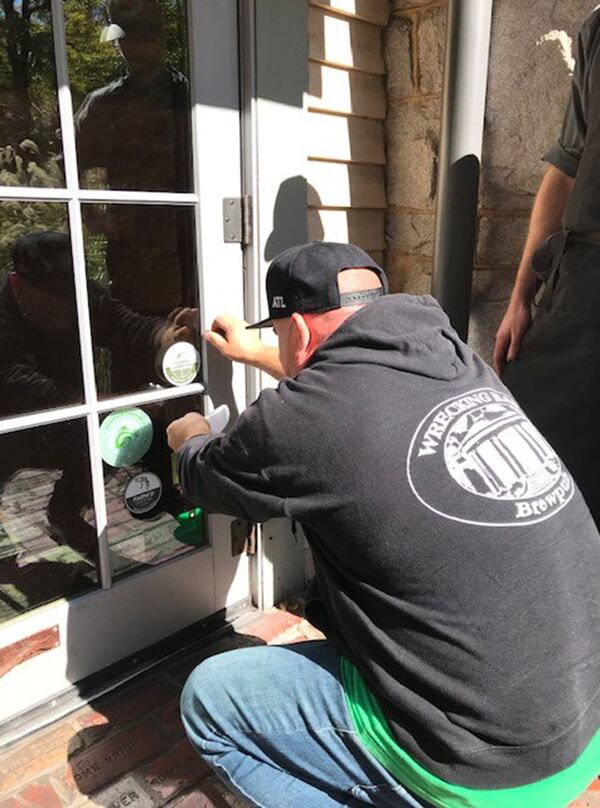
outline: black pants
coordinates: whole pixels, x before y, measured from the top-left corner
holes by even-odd
[[[600,397],[600,247],[578,243],[569,246],[553,275],[549,279],[541,298],[533,324],[523,340],[519,358],[507,366],[503,380],[536,426],[556,450],[572,474],[587,502],[596,523],[600,528],[600,483],[598,475],[600,460],[600,415],[598,404]]]

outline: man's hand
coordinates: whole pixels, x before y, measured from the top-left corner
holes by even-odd
[[[211,329],[202,335],[205,340],[230,360],[253,366],[280,380],[285,376],[279,357],[278,349],[264,344],[256,331],[247,331],[248,322],[230,315],[224,314],[217,317],[214,321]]]
[[[230,360],[253,365],[257,363],[264,348],[263,344],[257,332],[246,330],[248,323],[243,320],[227,314],[222,314],[215,319],[210,330],[206,331],[202,336],[207,342],[218,350]]]
[[[498,329],[495,340],[495,347],[493,359],[494,368],[498,376],[502,376],[506,363],[516,360],[518,357],[522,340],[531,324],[531,314],[529,305],[522,303],[511,303],[508,308]]]
[[[186,341],[195,344],[199,325],[199,317],[198,308],[176,308],[169,313],[166,324],[159,337],[160,345],[167,346],[178,341]]]
[[[169,446],[173,452],[177,452],[181,446],[191,438],[200,435],[209,435],[211,432],[210,424],[203,416],[195,412],[191,412],[172,422],[167,429],[167,438]]]

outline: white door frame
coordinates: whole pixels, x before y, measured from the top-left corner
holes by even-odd
[[[306,0],[240,0],[242,71],[244,193],[249,194],[253,201],[253,241],[244,251],[247,272],[246,303],[247,319],[255,321],[267,316],[265,285],[267,268],[275,252],[307,241],[306,163],[307,159],[305,98],[308,86],[308,37]],[[293,533],[289,520],[277,519],[259,527],[257,549],[252,568],[253,601],[262,609],[271,607],[288,595],[299,591],[304,585],[305,540]],[[252,401],[262,389],[275,384],[271,378],[257,371],[248,370],[248,389]]]
[[[69,601],[62,599],[24,614],[0,626],[0,647],[8,646],[42,630],[58,627],[58,646],[20,664],[0,678],[0,724],[19,713],[48,702],[84,678],[216,612],[249,598],[249,563],[245,555],[231,557],[230,519],[219,515],[208,518],[209,545],[113,583],[108,553],[107,520],[102,462],[99,445],[99,416],[106,411],[205,391],[209,410],[226,399],[239,412],[246,404],[245,375],[237,368],[230,380],[222,363],[212,361],[203,349],[204,384],[198,384],[99,400],[96,390],[80,202],[172,204],[191,206],[195,211],[198,262],[200,269],[200,309],[204,328],[224,309],[244,315],[243,256],[239,245],[224,243],[222,228],[222,198],[241,196],[241,153],[239,99],[239,74],[236,0],[187,0],[191,80],[194,188],[192,194],[84,190],[79,187],[71,96],[69,85],[62,0],[51,0],[65,167],[66,189],[0,187],[0,199],[64,202],[68,206],[84,385],[84,404],[0,420],[0,433],[86,417],[94,503],[100,550],[100,579],[102,588]]]
[[[307,240],[306,196],[303,184],[306,163],[304,94],[307,87],[307,8],[304,0],[187,0],[193,96],[194,193],[184,194],[80,190],[67,67],[62,0],[51,0],[55,35],[60,112],[67,184],[65,189],[0,187],[0,199],[64,202],[68,204],[77,294],[85,397],[84,404],[0,420],[0,433],[76,418],[86,417],[92,463],[92,480],[101,551],[101,589],[69,601],[63,599],[33,610],[0,627],[0,648],[56,625],[62,640],[57,648],[24,662],[0,679],[0,724],[10,716],[48,702],[86,676],[224,608],[246,600],[251,572],[254,604],[266,609],[304,583],[304,542],[292,533],[288,520],[272,520],[259,531],[258,551],[251,564],[245,555],[232,558],[228,517],[209,517],[210,546],[112,583],[107,551],[104,485],[98,439],[99,415],[111,409],[202,392],[202,384],[98,401],[96,394],[86,284],[80,202],[179,204],[194,207],[201,287],[201,316],[205,328],[219,311],[232,310],[252,320],[265,316],[264,282],[270,258],[268,247],[275,223],[279,228],[277,246],[281,248]],[[205,346],[203,353],[208,410],[221,403],[228,394],[238,412],[271,382],[256,371],[235,368],[229,390],[221,377],[223,367],[208,357]],[[253,242],[242,250],[223,241],[220,200],[244,194],[253,197]],[[243,123],[240,141],[237,43],[226,37],[239,10],[241,30]],[[223,96],[215,98],[216,82],[222,81]],[[210,26],[221,28],[211,37]]]

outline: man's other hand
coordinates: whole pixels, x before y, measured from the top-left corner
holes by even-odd
[[[196,344],[199,324],[199,313],[197,308],[192,308],[187,307],[173,309],[168,316],[166,324],[163,330],[160,334],[160,344],[166,346],[179,341],[187,341]]]
[[[531,314],[529,305],[520,303],[511,303],[508,308],[498,329],[495,340],[495,347],[493,359],[494,368],[498,376],[501,377],[507,362],[515,361],[518,357],[522,340],[531,324]]]
[[[264,349],[264,346],[257,332],[246,330],[248,323],[243,320],[227,314],[222,314],[215,319],[210,330],[206,331],[202,336],[207,342],[218,350],[228,359],[246,364],[255,365],[259,362]]]
[[[211,433],[210,423],[203,416],[195,412],[191,412],[172,422],[167,429],[167,438],[169,446],[173,452],[177,452],[181,446],[191,438],[200,435],[207,435]]]

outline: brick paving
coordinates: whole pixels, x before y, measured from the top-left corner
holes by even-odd
[[[0,753],[0,808],[75,808],[86,805],[111,808],[157,808],[164,806],[175,808],[245,808],[241,801],[227,791],[193,750],[186,738],[179,714],[179,692],[190,671],[207,656],[238,647],[277,642],[298,642],[322,637],[290,604],[289,610],[272,609],[241,625],[234,634],[225,636],[139,678],[133,683],[95,701]]]
[[[111,808],[247,808],[246,804],[229,793],[192,749],[185,736],[178,709],[179,692],[189,672],[203,659],[213,654],[238,647],[269,643],[292,643],[321,638],[321,634],[304,619],[298,606],[292,603],[283,609],[272,609],[243,624],[237,631],[148,673],[130,684],[84,707],[0,753],[0,808],[78,808],[85,805]],[[600,781],[596,780],[587,792],[569,808],[600,808]]]

